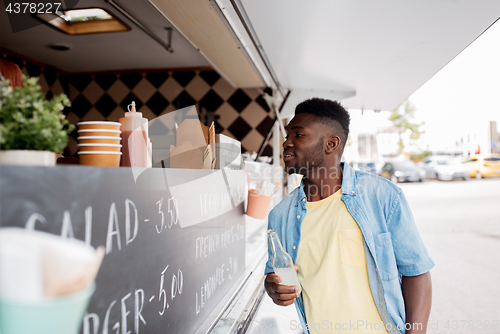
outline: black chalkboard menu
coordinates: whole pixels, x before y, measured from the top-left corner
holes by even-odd
[[[96,289],[83,320],[81,334],[129,333],[206,333],[207,316],[223,309],[228,297],[241,282],[245,264],[245,226],[243,204],[246,192],[247,176],[245,171],[160,169],[103,168],[75,166],[39,167],[14,167],[0,166],[0,227],[15,226],[44,231],[65,237],[81,239],[95,247],[103,245],[107,252],[96,280]]]

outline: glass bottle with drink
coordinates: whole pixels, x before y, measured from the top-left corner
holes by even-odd
[[[301,293],[301,288],[293,262],[290,255],[286,252],[283,248],[276,232],[273,228],[268,231],[268,237],[269,245],[272,251],[272,256],[271,261],[275,274],[279,276],[282,280],[280,284],[285,285],[294,286],[298,286],[298,292]]]

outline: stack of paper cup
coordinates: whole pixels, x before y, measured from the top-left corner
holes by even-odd
[[[88,121],[77,123],[79,129],[78,132],[78,146],[79,150],[80,164],[85,165],[109,167],[118,167],[120,163],[121,151],[122,146],[120,142],[121,140],[121,123],[108,121]]]

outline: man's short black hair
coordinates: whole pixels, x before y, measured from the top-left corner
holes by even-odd
[[[335,131],[333,132],[340,134],[343,145],[342,147],[345,147],[349,132],[350,115],[347,111],[339,102],[320,98],[312,98],[302,102],[295,107],[295,115],[306,113],[315,115],[317,120],[330,127]]]

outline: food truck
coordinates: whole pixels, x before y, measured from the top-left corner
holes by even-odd
[[[64,93],[72,104],[64,108],[68,141],[61,156],[26,158],[0,165],[0,232],[14,229],[52,234],[66,240],[75,239],[102,252],[99,269],[89,285],[91,292],[73,327],[76,333],[245,333],[252,323],[264,295],[263,282],[264,265],[267,260],[266,213],[285,196],[290,182],[284,174],[280,157],[285,123],[293,117],[295,104],[314,96],[340,101],[348,109],[393,110],[495,22],[500,8],[499,1],[422,1],[414,2],[337,0],[333,1],[193,0],[67,0],[56,3],[41,2],[21,3],[5,0],[0,7],[0,59],[15,64],[28,77],[36,78],[47,101]],[[89,147],[124,148],[124,136],[115,143],[82,142],[87,124],[122,124],[127,112],[141,113],[141,136],[148,165],[122,164],[120,154],[106,152],[105,156],[119,156],[112,168],[86,160]],[[245,214],[252,200],[249,190],[266,182],[278,189],[262,195],[270,198],[260,209],[258,217]],[[14,288],[25,291],[45,278],[28,265],[22,269],[34,280],[16,280]],[[45,332],[55,333],[55,323],[68,321],[63,312],[54,314]],[[12,307],[4,300],[0,305],[0,319],[6,319]],[[20,309],[21,319],[29,313],[30,295]],[[44,308],[43,288],[39,292],[38,307]],[[14,277],[0,266],[0,277]],[[48,158],[48,166],[33,166]],[[241,153],[256,152],[244,160]]]

